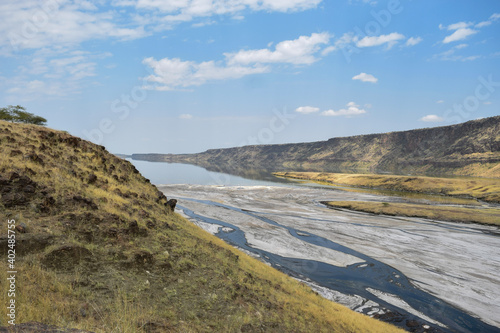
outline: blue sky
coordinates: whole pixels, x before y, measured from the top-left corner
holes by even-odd
[[[325,140],[332,137],[374,133],[446,125],[500,114],[500,1],[424,0],[170,0],[115,0],[111,1],[57,0],[3,0],[0,5],[0,105],[23,105],[29,111],[47,118],[49,127],[63,130],[103,145],[115,153],[153,152],[170,153],[198,152],[213,148],[247,145]]]

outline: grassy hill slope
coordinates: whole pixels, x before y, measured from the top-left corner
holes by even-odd
[[[189,163],[199,165],[211,170],[238,174],[249,176],[249,169],[261,169],[273,172],[280,171],[304,171],[358,173],[384,173],[422,175],[500,177],[500,116],[466,122],[456,125],[396,132],[337,138],[319,142],[275,145],[248,146],[224,149],[214,149],[198,154],[172,155],[166,154],[133,154],[132,158],[142,160]]]
[[[5,281],[7,277],[7,221],[14,219],[16,224],[16,323],[32,321],[99,332],[334,332],[389,332],[398,330],[392,326],[353,312],[346,308],[323,299],[304,285],[242,253],[195,226],[172,211],[173,204],[128,162],[110,154],[102,147],[61,132],[37,126],[14,124],[0,121],[0,252],[3,258],[0,264],[0,280]],[[8,284],[1,282],[0,303],[5,305],[9,299],[7,295]],[[0,326],[7,325],[5,311],[0,317]]]

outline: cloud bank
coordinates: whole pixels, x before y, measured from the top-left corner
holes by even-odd
[[[165,58],[158,60],[151,57],[144,59],[143,63],[151,69],[153,74],[145,78],[146,82],[151,83],[145,88],[157,90],[170,90],[201,85],[211,81],[241,78],[248,75],[265,73],[272,70],[271,64],[309,65],[320,59],[322,49],[328,42],[331,36],[327,33],[314,33],[309,36],[301,36],[294,40],[283,41],[277,44],[273,51],[269,48],[253,50],[243,50],[233,53],[224,53],[225,61],[209,61],[201,62],[185,61],[178,58]]]

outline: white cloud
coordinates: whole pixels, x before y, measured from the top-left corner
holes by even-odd
[[[210,61],[200,62],[186,61],[176,58],[166,58],[158,60],[151,58],[144,59],[143,63],[151,68],[154,74],[150,75],[145,80],[152,84],[145,88],[159,90],[169,90],[201,85],[209,81],[232,79],[240,78],[247,75],[265,73],[271,70],[270,64],[277,63],[299,65],[308,65],[318,60],[317,55],[321,50],[321,45],[329,42],[329,33],[314,33],[310,36],[301,36],[294,40],[283,41],[277,44],[274,50],[267,49],[249,50],[243,50],[233,53],[224,53],[225,61]]]
[[[35,0],[3,0],[0,5],[0,52],[5,55],[11,54],[16,51],[27,49],[38,49],[46,47],[61,47],[74,46],[86,41],[97,39],[114,38],[120,40],[126,40],[144,37],[146,34],[142,26],[121,26],[119,15],[113,11],[97,11],[95,5],[86,1],[75,1],[63,0],[42,2]]]
[[[437,104],[441,104],[444,103],[444,100],[440,100],[436,101]]]
[[[240,3],[251,3],[250,7],[255,10],[271,10],[284,12],[291,11],[299,11],[314,8],[323,1],[321,0],[259,0],[261,1],[253,0],[241,0]]]
[[[261,65],[251,66],[241,66],[237,65],[229,66],[223,64],[219,64],[213,61],[209,61],[198,63],[191,61],[183,61],[177,58],[166,58],[158,60],[150,57],[143,60],[143,63],[148,66],[153,70],[154,74],[148,76],[145,80],[152,84],[144,88],[159,90],[172,90],[181,87],[198,86],[210,81],[240,78],[247,75],[268,72],[269,68]]]
[[[408,46],[413,46],[418,44],[424,40],[420,37],[411,37],[406,41],[405,45]]]
[[[198,28],[215,24],[218,23],[214,20],[211,20],[207,21],[203,21],[192,24],[192,27]]]
[[[179,114],[179,119],[184,119],[186,120],[193,119],[193,116],[190,114],[181,114],[180,116]]]
[[[479,55],[474,55],[472,56],[463,57],[462,59],[459,60],[464,61],[473,61],[481,58],[481,56]]]
[[[49,78],[60,79],[66,77],[70,78],[73,80],[79,80],[88,77],[95,76],[96,63],[90,60],[88,56],[84,55],[77,55],[70,57],[66,57],[56,58],[49,61],[50,67],[54,69],[45,74],[45,77]]]
[[[491,25],[492,23],[492,21],[483,21],[479,23],[474,26],[476,28],[480,28]]]
[[[329,46],[325,48],[324,48],[322,52],[321,53],[322,56],[325,56],[332,52],[336,50],[336,47],[334,46]]]
[[[359,80],[363,82],[366,82],[375,83],[379,80],[372,75],[363,72],[357,75],[352,78],[354,80]]]
[[[427,115],[419,119],[420,121],[429,122],[443,122],[444,120],[445,119],[441,117],[436,115]]]
[[[138,12],[148,11],[155,14],[152,18],[160,25],[167,23],[167,26],[161,28],[168,28],[168,24],[176,24],[191,21],[197,18],[203,18],[226,15],[230,16],[234,19],[240,19],[244,17],[239,13],[246,11],[289,12],[294,12],[301,11],[317,7],[323,0],[222,0],[174,0],[170,1],[160,0],[113,0],[114,6],[130,6],[135,7]]]
[[[495,21],[500,18],[500,13],[495,13],[490,16],[488,20],[482,21],[476,24],[472,22],[460,22],[445,26],[441,24],[439,26],[440,30],[446,29],[451,31],[455,30],[453,34],[446,37],[443,41],[444,44],[460,40],[462,40],[470,36],[479,32],[480,31],[470,28],[473,27],[478,29],[489,26]]]
[[[469,28],[460,28],[454,32],[450,35],[444,38],[443,43],[445,44],[465,39],[469,36],[473,35],[479,32],[478,30],[474,30]]]
[[[8,91],[9,94],[19,94],[23,93],[32,97],[37,96],[65,96],[78,93],[81,91],[82,84],[89,78],[96,76],[97,68],[97,60],[106,58],[112,55],[109,53],[94,53],[82,51],[67,51],[64,57],[60,53],[47,49],[43,49],[33,53],[30,61],[27,61],[17,68],[18,76],[9,79],[11,88]]]
[[[43,97],[48,97],[49,99],[56,98],[61,98],[68,95],[77,93],[80,91],[80,87],[77,82],[71,81],[43,80],[28,80],[21,78],[10,78],[10,84],[12,87],[6,91],[10,96],[12,98],[19,101],[31,101]]]
[[[193,16],[204,16],[228,14],[233,14],[248,9],[255,11],[277,11],[281,12],[298,11],[314,8],[323,0],[234,0],[230,1],[224,0],[220,0],[204,1],[200,0],[196,1],[180,0],[167,1],[163,0],[137,0],[135,1],[116,1],[115,4],[128,5],[133,5],[138,8],[155,9],[165,13],[180,14],[187,14]]]
[[[493,21],[500,19],[500,13],[495,13],[490,16],[490,20],[495,20]]]
[[[490,101],[486,101],[482,103],[485,105],[490,105],[493,103]]]
[[[366,36],[362,38],[358,35],[353,32],[348,32],[343,34],[340,38],[336,39],[332,46],[327,47],[324,52],[328,51],[329,52],[340,49],[350,49],[349,53],[353,51],[353,50],[358,53],[361,50],[356,50],[355,47],[361,48],[372,47],[378,46],[385,45],[387,50],[391,49],[392,47],[400,41],[405,39],[405,35],[395,32],[386,35],[372,36]],[[423,40],[421,37],[410,37],[405,44],[407,46],[411,46],[415,45],[419,43]]]
[[[360,2],[372,5],[373,6],[375,6],[377,3],[377,1],[373,0],[349,0],[349,4],[351,4],[355,1],[356,2]]]
[[[387,35],[373,36],[367,36],[358,41],[357,40],[356,46],[361,48],[366,47],[372,47],[387,44],[387,48],[390,48],[400,40],[405,38],[405,36],[399,33],[394,32]]]
[[[491,25],[493,22],[499,19],[500,19],[500,13],[495,13],[491,15],[488,20],[484,21],[481,22],[475,25],[475,28],[480,28]]]
[[[495,21],[500,18],[500,14],[494,13],[496,14],[491,15],[489,19],[475,24],[472,22],[460,22],[448,25],[449,26],[444,26],[440,23],[439,27],[441,30],[445,29],[449,31],[455,31],[450,35],[446,36],[443,40],[444,45],[445,44],[458,41],[463,40],[472,35],[476,34],[480,31],[474,29],[479,29],[491,25]]]
[[[447,61],[473,61],[478,59],[482,57],[478,55],[463,56],[465,55],[456,54],[458,49],[459,50],[463,49],[469,46],[466,44],[460,44],[455,46],[448,50],[438,54],[433,55],[433,59],[435,59]]]
[[[359,40],[360,39],[351,32],[347,33],[344,33],[340,38],[335,41],[334,46],[336,49],[339,48],[343,48],[350,44],[355,42]]]
[[[307,106],[303,106],[295,109],[296,112],[304,114],[308,114],[318,112],[320,109],[316,107]]]
[[[98,61],[91,55],[78,55],[73,53],[84,43],[99,40],[122,41],[142,38],[172,27],[176,23],[195,20],[191,25],[196,27],[215,23],[219,17],[224,15],[234,19],[243,18],[242,13],[259,11],[272,12],[296,12],[317,7],[323,0],[173,0],[169,1],[157,0],[113,0],[109,1],[69,0],[1,0],[0,5],[0,56],[13,56],[26,58],[18,76],[9,78],[11,93],[17,93],[29,86],[31,90],[38,89],[39,93],[47,95],[67,95],[81,90],[83,80],[97,75]],[[182,87],[202,84],[209,80],[220,80],[269,71],[262,61],[253,65],[229,65],[223,62],[181,62],[184,72],[170,68],[172,72],[177,73],[180,77],[175,87]],[[285,41],[281,50],[277,48],[271,52],[275,62],[282,62],[294,64],[307,64],[316,61],[324,47],[320,42],[309,49],[304,44],[301,52],[300,41],[290,50],[286,50]],[[155,72],[150,77],[150,83],[160,84],[160,90],[173,87],[159,82],[171,83],[168,79]],[[158,71],[169,64],[150,62]],[[314,40],[316,35],[301,38],[307,42],[307,38]],[[46,52],[51,54],[40,55],[39,52]],[[166,62],[175,60],[166,58]]]
[[[455,30],[467,28],[471,26],[473,24],[470,22],[457,22],[459,23],[450,24],[450,25],[446,27],[446,29],[452,31],[450,30]]]
[[[317,7],[323,0],[173,0],[169,1],[159,0],[116,0],[110,1],[56,0],[43,1],[35,0],[1,0],[0,5],[0,54],[7,55],[14,51],[59,46],[75,46],[87,41],[99,39],[131,40],[144,37],[158,31],[169,29],[175,24],[190,21],[199,18],[201,22],[195,22],[193,26],[200,26],[215,23],[212,19],[225,14],[237,19],[243,11],[290,12],[301,11]],[[124,10],[124,7],[134,7],[134,11]]]
[[[353,102],[349,102],[346,106],[346,108],[338,110],[339,111],[331,110],[324,111],[320,114],[323,116],[344,116],[348,117],[358,115],[365,114],[367,110],[361,109],[358,107],[360,106]]]
[[[265,49],[251,50],[242,50],[235,53],[226,53],[225,56],[228,64],[243,64],[245,65],[255,63],[289,63],[297,65],[304,64],[310,64],[318,60],[315,55],[317,53],[321,50],[321,45],[328,44],[330,37],[329,33],[323,32],[325,33],[314,33],[309,36],[300,36],[299,39],[283,41],[277,44],[274,51],[267,48]]]

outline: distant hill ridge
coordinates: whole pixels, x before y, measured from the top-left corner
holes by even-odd
[[[213,171],[243,173],[249,168],[273,171],[301,171],[404,174],[453,176],[455,175],[489,177],[500,177],[500,115],[454,125],[405,131],[334,138],[324,141],[305,143],[249,146],[221,149],[212,149],[196,154],[133,154],[132,159],[141,160],[197,164]]]

